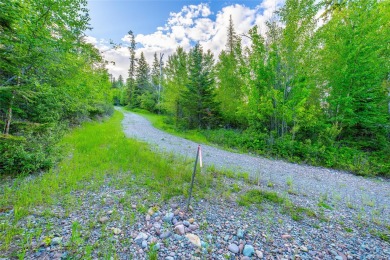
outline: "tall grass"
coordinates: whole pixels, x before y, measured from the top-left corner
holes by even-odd
[[[0,228],[0,241],[4,241],[7,236],[8,243],[17,232],[11,232],[17,225],[20,219],[29,214],[30,210],[39,205],[50,205],[56,203],[61,203],[74,191],[89,189],[98,189],[109,178],[111,183],[117,183],[123,188],[131,189],[132,185],[140,185],[150,191],[157,191],[164,200],[176,195],[186,195],[191,176],[192,162],[185,162],[169,154],[161,155],[151,151],[148,145],[125,137],[121,125],[123,114],[116,111],[112,117],[102,122],[89,122],[84,124],[79,128],[73,130],[62,139],[61,144],[64,148],[64,158],[54,169],[36,176],[22,177],[8,182],[0,186],[0,211],[12,212],[11,225]],[[199,192],[207,188],[210,181],[206,175],[201,175],[196,179]]]

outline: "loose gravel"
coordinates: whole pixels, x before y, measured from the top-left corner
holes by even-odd
[[[368,213],[379,212],[384,223],[390,225],[390,181],[379,179],[371,179],[350,174],[346,172],[304,165],[293,164],[278,160],[274,160],[258,157],[251,155],[231,152],[207,145],[202,145],[203,162],[205,167],[214,165],[218,169],[231,169],[236,171],[249,173],[251,177],[260,181],[276,187],[279,192],[285,192],[291,190],[291,185],[297,195],[303,195],[308,204],[317,204],[320,199],[327,198],[332,198],[345,207],[350,207],[355,206]],[[150,122],[140,115],[128,112],[123,112],[125,117],[122,123],[125,134],[129,137],[141,140],[153,145],[159,150],[176,154],[181,155],[185,158],[191,158],[195,157],[197,147],[197,143],[163,132],[153,127]]]
[[[330,259],[390,259],[390,244],[383,236],[389,235],[389,182],[378,179],[366,179],[343,172],[270,160],[254,156],[229,152],[202,144],[204,166],[214,165],[218,168],[248,172],[256,181],[240,178],[229,178],[225,176],[214,176],[210,191],[202,195],[196,192],[189,211],[185,211],[187,199],[183,196],[174,197],[168,201],[162,200],[161,194],[145,189],[129,171],[107,175],[104,183],[93,189],[74,191],[64,197],[55,197],[56,204],[37,207],[25,218],[19,221],[15,228],[22,231],[23,236],[16,236],[5,251],[0,240],[0,259],[163,259],[167,260],[208,259],[285,259]],[[144,118],[132,113],[124,112],[123,126],[126,135],[150,143],[158,150],[176,154],[175,158],[193,158],[197,148],[196,143],[170,135],[156,129]],[[269,200],[246,207],[239,205],[241,196],[254,189],[276,192],[291,203],[289,207]],[[0,232],[4,232],[3,226],[14,222],[14,210],[0,212]],[[298,222],[289,213],[292,204],[294,209],[300,207],[312,211],[314,215],[304,214]]]

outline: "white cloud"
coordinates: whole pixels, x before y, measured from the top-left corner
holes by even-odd
[[[150,34],[139,34],[134,37],[138,47],[136,53],[139,56],[142,51],[150,64],[152,64],[154,52],[163,53],[165,59],[175,51],[178,46],[182,46],[186,50],[191,49],[191,43],[198,42],[202,45],[205,50],[210,49],[214,54],[217,57],[221,50],[225,49],[227,37],[227,31],[230,15],[232,17],[236,32],[239,35],[246,34],[254,25],[258,25],[264,34],[265,22],[270,19],[277,8],[284,4],[284,0],[264,0],[257,7],[251,8],[238,4],[227,6],[217,12],[215,20],[210,19],[212,13],[208,4],[190,5],[184,6],[180,12],[175,13],[171,13],[165,25],[157,27],[155,32]],[[128,49],[124,47],[113,50],[109,50],[108,44],[100,42],[92,37],[88,37],[88,41],[97,46],[100,50],[104,50],[104,57],[110,61],[115,61],[115,65],[109,65],[108,69],[116,78],[120,75],[127,79],[127,72],[129,65],[129,54]],[[243,36],[243,46],[250,44],[250,40]],[[125,35],[122,40],[125,44],[129,44],[129,36]]]

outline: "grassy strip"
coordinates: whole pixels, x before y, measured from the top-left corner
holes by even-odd
[[[75,191],[88,189],[92,190],[99,189],[107,177],[115,180],[124,188],[136,184],[141,185],[151,191],[158,191],[163,200],[178,195],[186,195],[191,178],[191,171],[192,163],[180,161],[171,155],[158,155],[150,150],[146,144],[125,137],[120,123],[124,115],[116,111],[113,117],[103,122],[89,122],[65,136],[61,143],[65,148],[67,156],[60,162],[56,168],[46,173],[30,178],[21,177],[5,184],[0,189],[0,209],[11,213],[10,221],[0,223],[0,241],[4,241],[0,248],[4,249],[8,247],[14,236],[18,235],[22,230],[19,224],[20,220],[29,214],[38,205],[48,206],[57,203],[67,203],[63,201]],[[211,183],[209,175],[199,175],[196,180],[196,191],[201,193],[207,190]]]
[[[239,205],[248,207],[252,205],[260,205],[265,201],[266,201],[282,206],[282,212],[288,215],[290,215],[293,220],[298,221],[303,219],[303,214],[310,217],[315,217],[317,216],[315,212],[307,208],[302,207],[295,205],[287,198],[280,197],[276,192],[253,189],[246,192],[239,197],[238,202]]]
[[[204,135],[198,130],[181,130],[179,131],[174,125],[167,122],[168,119],[169,121],[169,116],[155,114],[145,110],[139,109],[134,109],[132,110],[127,110],[140,115],[141,115],[151,122],[153,126],[159,129],[176,136],[180,137],[200,143],[206,144],[210,144],[210,143]]]

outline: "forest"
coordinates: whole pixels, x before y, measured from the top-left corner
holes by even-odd
[[[128,47],[130,54],[129,76],[111,80],[105,66],[107,62],[95,47],[85,41],[85,33],[89,28],[89,18],[85,0],[67,1],[40,0],[23,2],[12,0],[0,3],[0,138],[0,173],[32,173],[52,167],[60,156],[60,148],[56,145],[66,130],[84,121],[111,114],[115,105],[144,109],[154,113],[165,115],[165,123],[172,125],[179,131],[195,130],[213,143],[274,158],[279,158],[294,162],[346,170],[361,175],[372,175],[390,176],[390,47],[390,1],[357,0],[343,1],[288,0],[266,24],[266,28],[253,27],[244,35],[237,35],[232,18],[227,29],[227,43],[224,50],[217,57],[197,43],[189,52],[180,47],[163,63],[156,52],[153,64],[149,65],[144,55],[137,56],[134,32],[129,32],[131,43]],[[242,46],[243,37],[250,39],[251,46]]]
[[[111,88],[105,62],[96,48],[84,40],[85,32],[89,27],[89,19],[85,0],[59,1],[44,0],[26,1],[11,0],[0,2],[0,125],[1,129],[0,140],[0,173],[31,173],[51,168],[59,157],[60,150],[56,145],[64,133],[70,126],[74,126],[89,118],[94,118],[113,112]]]
[[[347,170],[360,175],[375,175],[390,176],[390,58],[389,54],[390,24],[390,1],[355,0],[351,1],[309,1],[288,0],[266,24],[265,34],[256,26],[243,35],[237,35],[232,18],[227,29],[227,43],[224,50],[216,57],[197,43],[188,53],[181,46],[162,64],[156,52],[151,66],[147,63],[143,53],[136,58],[136,44],[133,32],[129,32],[131,43],[129,47],[130,55],[129,77],[125,81],[122,76],[112,82],[115,104],[166,115],[165,123],[172,125],[179,131],[194,129],[210,142],[275,158],[282,158],[290,161]],[[242,47],[243,36],[251,40],[251,46]]]

